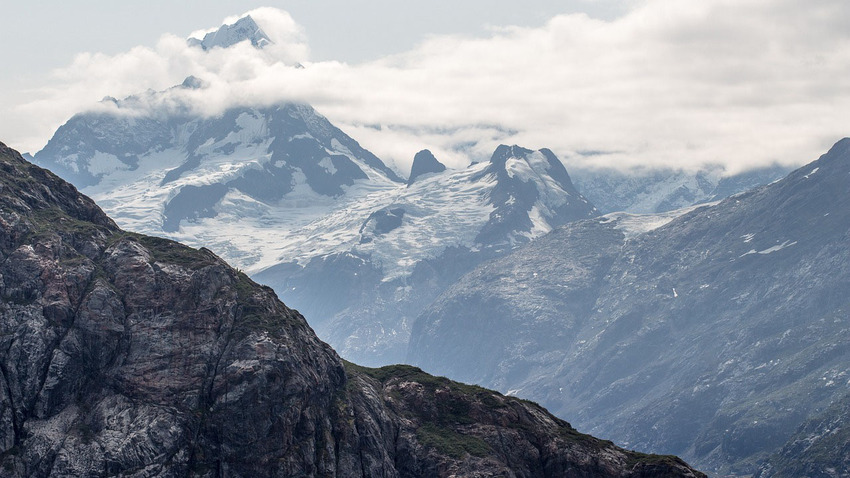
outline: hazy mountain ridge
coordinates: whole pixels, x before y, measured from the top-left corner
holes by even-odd
[[[848,304],[845,292],[850,288],[850,257],[847,250],[850,186],[850,140],[842,140],[816,162],[795,171],[783,180],[696,210],[645,233],[623,234],[623,215],[573,223],[503,258],[484,264],[461,279],[414,323],[409,357],[427,370],[490,386],[538,400],[594,432],[625,444],[684,455],[707,469],[747,474],[783,444],[806,418],[817,414],[842,395],[850,363],[845,317]],[[458,343],[470,343],[491,353],[475,357],[459,357]]]
[[[275,262],[273,247],[258,247],[258,243],[275,243],[274,236],[298,228],[342,205],[357,201],[375,191],[394,189],[402,180],[378,159],[306,105],[288,104],[267,108],[235,108],[213,118],[180,115],[128,116],[119,112],[79,114],[62,126],[44,149],[35,155],[35,161],[77,184],[126,227],[137,231],[207,244],[249,271]],[[206,221],[212,224],[206,229],[195,226]],[[265,235],[261,231],[278,228]]]
[[[122,231],[92,201],[52,174],[26,162],[19,154],[0,143],[0,330],[0,465],[6,474],[49,476],[120,474],[130,476],[380,476],[401,477],[466,475],[495,476],[704,476],[673,457],[644,456],[580,434],[536,405],[422,373],[411,366],[368,369],[345,363],[315,336],[302,317],[282,304],[269,288],[257,285],[207,250],[195,250],[171,241]]]
[[[590,168],[586,165],[575,164],[570,167],[575,184],[598,208],[602,213],[623,212],[646,214],[667,212],[697,204],[707,203],[723,199],[733,194],[740,193],[785,177],[793,168],[776,165],[758,168],[730,175],[724,173],[723,169],[707,167],[695,172],[665,168],[644,168],[622,171],[611,168]]]

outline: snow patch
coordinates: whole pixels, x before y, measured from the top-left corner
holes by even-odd
[[[783,249],[797,244],[797,241],[790,242],[792,241],[786,241],[782,243],[760,251],[752,249],[738,257],[743,257],[748,255],[757,254],[765,255],[773,253]]]
[[[717,202],[713,203],[697,205],[662,213],[650,214],[638,214],[622,212],[609,213],[599,218],[602,223],[614,222],[614,228],[623,232],[627,239],[652,231],[669,223],[674,219],[692,211],[699,207],[716,204]]]
[[[122,170],[129,170],[130,166],[121,161],[114,155],[97,151],[89,161],[88,169],[89,173],[95,176],[107,175]]]
[[[318,165],[327,171],[330,175],[334,175],[337,171],[336,167],[334,166],[331,157],[325,157],[318,162]]]

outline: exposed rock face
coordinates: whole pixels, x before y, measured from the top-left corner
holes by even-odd
[[[0,143],[0,471],[15,476],[135,476],[139,477],[206,476],[565,476],[702,476],[676,458],[635,454],[577,432],[536,405],[426,375],[410,367],[367,369],[344,364],[331,349],[317,339],[302,317],[282,304],[269,288],[259,286],[208,251],[192,249],[170,241],[121,231],[95,204],[49,172],[26,163],[20,156]]]
[[[419,177],[425,174],[442,172],[446,170],[446,166],[439,162],[429,150],[425,149],[417,153],[414,157],[409,178],[407,184],[409,186]]]
[[[709,472],[752,474],[769,455],[779,450],[804,421],[823,412],[832,402],[844,396],[850,368],[850,327],[846,321],[850,298],[850,139],[843,139],[818,160],[793,172],[782,181],[731,197],[715,206],[698,208],[657,228],[643,223],[657,218],[614,215],[570,224],[501,259],[485,263],[459,280],[416,320],[412,329],[409,359],[426,370],[530,397],[593,433],[630,447],[681,455]]]

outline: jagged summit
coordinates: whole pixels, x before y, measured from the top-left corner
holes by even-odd
[[[424,149],[415,155],[407,185],[410,186],[416,179],[425,174],[434,173],[439,173],[445,171],[446,167],[440,162],[436,158],[429,149]]]
[[[272,42],[250,15],[241,18],[236,22],[230,25],[222,25],[218,30],[206,34],[203,39],[191,38],[187,40],[190,46],[196,46],[205,50],[209,50],[215,47],[226,48],[246,40],[250,41],[253,46],[257,48],[262,48]]]
[[[599,215],[595,207],[578,192],[560,160],[548,148],[535,151],[518,146],[499,145],[487,165],[475,179],[483,177],[495,177],[496,184],[489,196],[489,202],[495,208],[488,223],[478,236],[477,242],[492,245],[501,244],[507,240],[512,244],[526,241],[531,237],[547,232],[553,227],[575,220],[593,217]]]
[[[186,77],[179,87],[189,89],[200,89],[206,86],[206,83],[201,79],[192,75]]]

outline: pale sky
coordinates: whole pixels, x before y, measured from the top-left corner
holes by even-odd
[[[0,30],[0,60],[5,67],[0,83],[0,140],[23,151],[37,152],[62,122],[108,95],[121,97],[150,88],[160,91],[194,73],[212,85],[204,96],[192,98],[199,113],[216,114],[228,106],[305,100],[373,152],[403,171],[415,152],[428,146],[452,166],[483,157],[499,142],[517,143],[532,148],[550,147],[567,162],[583,160],[582,152],[596,152],[592,160],[619,166],[660,165],[686,168],[718,163],[734,171],[775,161],[797,165],[814,159],[839,138],[850,135],[850,2],[843,0],[653,0],[494,1],[300,0],[256,3],[251,1],[109,2],[100,0],[3,2],[4,28]],[[279,48],[262,54],[240,50],[201,55],[186,48],[183,40],[193,31],[218,27],[226,17],[237,16],[262,6],[274,7],[259,14]],[[303,71],[287,67],[295,60],[308,66]]]

